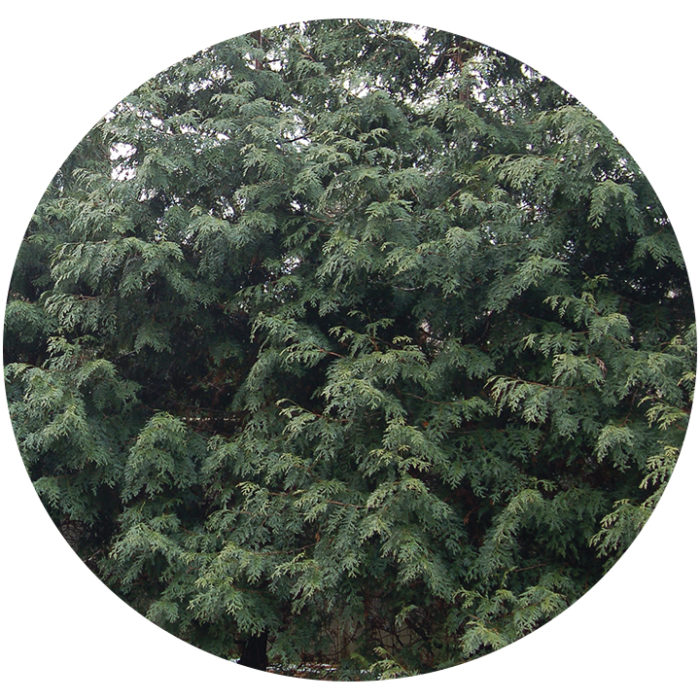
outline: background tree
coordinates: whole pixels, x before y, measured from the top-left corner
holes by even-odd
[[[452,35],[382,22],[334,21],[271,29],[215,46],[158,75],[114,108],[65,162],[37,210],[19,255],[6,316],[5,354],[11,415],[26,465],[55,521],[78,552],[116,592],[158,624],[209,651],[254,665],[290,669],[307,660],[328,660],[342,677],[392,676],[448,666],[516,640],[576,600],[626,548],[653,507],[676,459],[689,411],[695,364],[692,304],[683,263],[667,218],[639,169],[607,130],[569,95],[513,59]]]

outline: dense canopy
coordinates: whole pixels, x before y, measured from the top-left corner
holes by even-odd
[[[380,21],[334,20],[272,28],[216,45],[166,70],[125,98],[95,126],[63,164],[34,214],[17,259],[5,317],[4,357],[11,418],[27,469],[52,518],[75,550],[112,590],[154,622],[200,648],[257,668],[342,679],[393,677],[445,668],[506,645],[551,619],[589,589],[626,548],[649,516],[676,461],[691,405],[695,364],[695,327],[689,283],[672,228],[648,181],[613,135],[567,92],[513,58],[450,33]]]

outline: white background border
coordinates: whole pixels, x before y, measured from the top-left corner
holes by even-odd
[[[585,2],[511,1],[440,3],[354,0],[350,5],[308,1],[251,3],[245,8],[233,0],[185,2],[93,2],[13,2],[5,8],[0,46],[4,71],[0,85],[2,253],[0,260],[0,296],[4,299],[19,243],[30,216],[53,173],[94,122],[119,99],[160,70],[203,47],[259,27],[306,19],[345,16],[397,19],[438,27],[491,45],[525,61],[573,93],[617,135],[648,176],[670,216],[682,246],[697,299],[700,249],[697,227],[698,101],[697,15],[692,3],[670,0],[664,3],[589,0]],[[292,698],[351,697],[359,691],[370,700],[395,694],[414,699],[429,694],[550,699],[694,697],[700,619],[697,588],[699,579],[697,506],[700,483],[696,466],[700,452],[697,411],[693,414],[684,449],[668,489],[644,531],[618,565],[591,592],[543,629],[499,652],[454,669],[402,681],[348,684],[288,679],[241,668],[200,651],[163,632],[126,606],[90,573],[55,530],[28,481],[14,441],[4,401],[0,398],[0,436],[4,456],[0,479],[1,688],[7,698],[166,698],[170,700],[248,695]]]

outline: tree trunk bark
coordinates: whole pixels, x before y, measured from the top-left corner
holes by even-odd
[[[241,665],[260,670],[266,670],[268,665],[267,650],[267,632],[263,632],[262,634],[251,637],[246,640],[243,645],[240,659],[238,663]]]

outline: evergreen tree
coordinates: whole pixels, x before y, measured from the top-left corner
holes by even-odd
[[[671,226],[649,183],[613,135],[573,97],[520,62],[452,34],[386,22],[336,20],[273,28],[216,45],[168,69],[127,97],[94,127],[59,170],[31,222],[17,259],[5,320],[6,381],[12,421],[28,472],[57,526],[87,564],[123,599],[162,627],[205,650],[256,667],[298,673],[311,666],[337,679],[392,677],[448,667],[506,645],[545,623],[589,589],[629,545],[654,507],[673,468],[687,424],[694,382],[695,328],[688,278]]]

